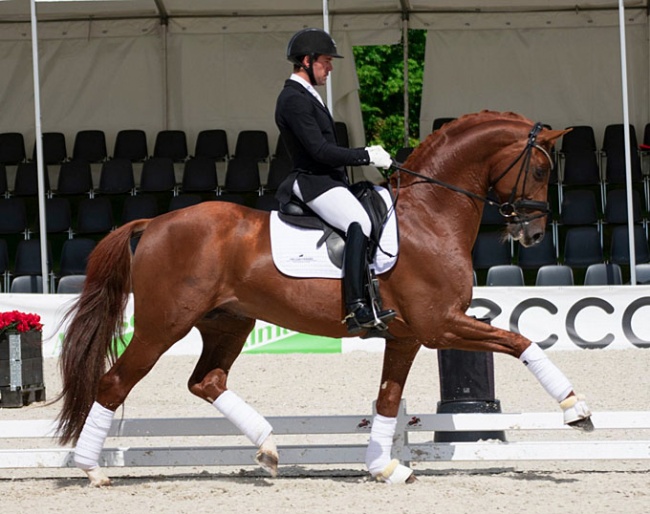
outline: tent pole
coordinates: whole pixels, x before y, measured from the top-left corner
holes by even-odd
[[[627,76],[626,53],[625,11],[623,0],[619,0],[619,23],[621,66],[623,113],[624,135],[626,174],[626,186],[627,200],[629,247],[630,265],[630,275],[631,285],[636,285],[636,275],[635,266],[636,262],[635,255],[634,227],[632,197],[631,162],[630,134],[629,119]]]
[[[409,143],[410,128],[409,111],[409,70],[408,63],[409,57],[408,16],[408,12],[405,12],[402,19],[403,59],[403,87],[404,109],[403,108],[404,116],[404,142],[403,146],[406,147],[410,146]]]
[[[43,294],[49,293],[48,278],[48,266],[47,237],[45,211],[45,197],[44,166],[42,142],[41,110],[40,101],[40,88],[38,48],[37,19],[36,15],[35,0],[30,0],[32,49],[34,92],[35,126],[35,138],[36,148],[37,170],[38,201],[39,209],[39,226],[40,240],[41,262],[42,286]]]
[[[168,49],[168,24],[166,18],[161,22],[162,28],[163,61],[162,63],[163,69],[164,91],[165,99],[163,108],[164,108],[163,118],[165,125],[164,129],[169,130],[169,119],[170,105],[169,94]]]
[[[323,0],[322,4],[323,18],[323,30],[330,34],[329,13],[329,0]],[[334,115],[333,103],[332,86],[332,81],[328,80],[326,83],[326,103],[331,114]]]

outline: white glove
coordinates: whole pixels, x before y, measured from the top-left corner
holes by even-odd
[[[392,164],[392,159],[389,153],[380,146],[375,144],[374,146],[366,147],[365,150],[369,153],[370,164],[376,166],[380,168],[390,168]]]

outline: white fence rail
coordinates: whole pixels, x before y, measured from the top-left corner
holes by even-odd
[[[597,440],[599,431],[625,430],[628,437],[630,431],[650,430],[650,412],[619,411],[594,413],[592,418],[597,430],[578,441],[568,438],[564,440],[521,442],[486,441],[441,443],[432,441],[433,435],[425,442],[409,443],[409,435],[425,432],[504,431],[507,437],[513,431],[571,431],[562,423],[562,413],[484,414],[407,414],[403,405],[399,417],[392,455],[404,462],[586,460],[650,460],[650,440],[633,439],[617,440],[611,439]],[[107,467],[194,466],[239,466],[252,464],[256,449],[248,445],[212,446],[204,437],[241,435],[225,418],[158,418],[115,420],[109,436],[109,442],[117,441],[117,447],[104,449],[99,463]],[[367,437],[360,441],[359,435],[369,435],[372,415],[268,417],[277,437],[289,435],[351,435],[354,443],[279,445],[281,465],[330,464],[359,464],[364,462]],[[73,466],[72,450],[66,447],[42,448],[0,449],[0,468],[60,468]],[[29,446],[28,440],[36,439],[54,443],[55,422],[47,420],[0,421],[0,438],[15,439],[20,445]],[[192,446],[162,445],[158,439],[146,447],[120,446],[120,440],[139,438],[165,438],[182,436],[184,445],[190,437]]]

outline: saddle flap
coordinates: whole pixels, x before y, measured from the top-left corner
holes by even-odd
[[[304,202],[293,196],[290,201],[280,206],[279,215],[280,219],[289,224],[308,229],[322,230],[324,234],[320,241],[319,245],[327,241],[328,252],[333,256],[333,262],[342,262],[342,248],[344,235],[316,215]],[[363,181],[350,185],[350,190],[358,200],[369,216],[372,226],[369,248],[369,258],[374,259],[386,219],[388,209],[384,198],[371,182]]]
[[[344,242],[337,231],[330,229],[326,230],[331,234],[327,237],[327,245],[322,245],[323,239],[327,235],[323,229],[314,230],[310,227],[297,226],[293,223],[289,224],[284,219],[295,221],[299,217],[283,214],[274,210],[271,215],[271,244],[273,259],[278,270],[288,276],[304,278],[342,278],[342,251],[344,247]],[[393,201],[389,192],[385,189],[377,188],[381,199],[387,206],[388,217],[380,239],[382,251],[377,251],[371,266],[378,275],[391,269],[397,260],[398,248],[398,232],[397,221],[394,210],[388,210]]]

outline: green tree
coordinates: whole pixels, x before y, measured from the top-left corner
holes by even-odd
[[[382,144],[393,156],[404,144],[404,110],[403,41],[400,45],[362,46],[353,48],[360,87],[360,98],[367,144]],[[426,31],[422,30],[409,30],[409,56],[408,65],[409,81],[408,85],[409,95],[409,146],[416,146],[419,140],[419,116],[420,112]]]

